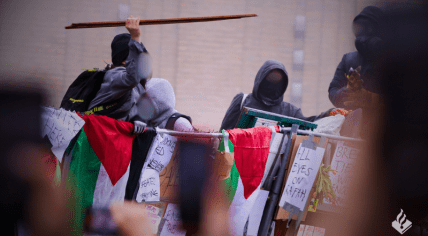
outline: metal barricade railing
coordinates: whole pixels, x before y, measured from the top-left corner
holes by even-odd
[[[293,134],[298,134],[309,135],[319,137],[325,137],[332,140],[359,142],[365,142],[364,140],[340,136],[333,135],[298,129],[299,125],[294,123],[292,127],[284,127],[279,131],[285,135],[288,134],[288,139],[286,143],[282,141],[282,145],[286,145],[284,154],[284,158],[280,163],[280,167],[275,170],[272,174],[276,177],[274,183],[268,183],[269,189],[264,189],[269,191],[269,198],[264,210],[258,233],[259,236],[266,236],[270,232],[273,220],[273,217],[277,207],[286,171],[287,159],[290,154],[292,148],[291,146]],[[158,128],[154,128],[157,133],[167,134],[172,136],[176,136],[200,138],[222,138],[224,133],[212,133],[190,132],[186,132],[176,131]],[[69,166],[71,155],[71,151],[65,158],[64,165]],[[227,131],[224,135],[228,135]],[[66,175],[67,177],[67,173],[62,173]],[[275,163],[271,166],[274,167]]]

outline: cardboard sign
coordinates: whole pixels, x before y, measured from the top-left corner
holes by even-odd
[[[325,234],[325,229],[320,227],[316,227],[315,226],[314,231],[312,236],[324,236]]]
[[[179,183],[179,158],[175,150],[170,161],[166,167],[162,171],[159,175],[160,181],[160,200],[166,202],[177,202],[178,191]],[[231,168],[233,165],[234,153],[217,151],[215,158],[213,162],[214,168],[214,172],[212,176],[215,180],[222,180],[227,178],[230,174]],[[212,143],[207,143],[210,145]],[[205,158],[210,158],[209,156]]]
[[[314,228],[314,226],[306,225],[305,226],[305,230],[303,234],[303,236],[312,236],[314,231],[315,226]]]
[[[234,154],[229,152],[223,152],[217,151],[216,154],[213,165],[214,165],[215,174],[215,178],[218,180],[224,180],[228,178],[229,178],[234,159]]]
[[[148,213],[160,216],[162,215],[159,215],[161,211],[162,210],[158,207],[153,205],[147,204],[145,205],[145,209]]]
[[[162,218],[159,214],[161,210],[157,207],[152,205],[146,205],[145,208],[149,218],[149,224],[152,230],[153,235],[154,234],[157,234],[159,225]]]
[[[182,230],[181,227],[181,218],[178,205],[174,204],[168,204],[168,206],[165,212],[164,218],[165,220],[160,236],[184,236],[186,235],[186,231]]]
[[[178,154],[177,156],[175,151],[169,163],[163,170],[159,175],[160,181],[160,185],[161,201],[168,202],[175,202],[177,201],[179,182],[179,174],[178,170],[179,165],[178,160]]]
[[[354,167],[356,163],[356,159],[361,149],[351,143],[343,141],[339,141],[337,145],[331,164],[331,168],[336,171],[336,175],[330,172],[330,178],[332,183],[332,187],[337,199],[336,204],[337,206],[344,207],[346,198],[349,190],[349,184],[352,178]],[[327,204],[333,204],[328,199],[324,198],[324,202]]]
[[[296,207],[301,211],[304,211],[311,189],[313,185],[319,169],[323,156],[325,149],[323,148],[317,147],[314,149],[307,147],[302,142],[300,145],[293,163],[291,167],[290,175],[288,177],[279,205],[283,207],[286,202]]]
[[[301,144],[303,140],[308,140],[308,136],[298,135],[294,135],[292,139],[292,145],[291,143],[292,148],[291,153],[287,160],[287,173],[283,185],[281,193],[281,195],[283,191],[286,183],[286,181],[290,173],[291,168],[290,163],[293,163],[296,156],[299,145]],[[275,216],[275,220],[288,220],[289,212],[280,207],[279,206],[277,212]],[[307,214],[309,204],[307,204],[302,220],[305,221]],[[313,192],[315,192],[315,186],[312,186],[309,196],[312,196]],[[313,140],[316,143],[320,141],[320,137],[314,137]],[[297,215],[293,215],[292,219],[297,221]]]
[[[300,224],[299,229],[297,233],[297,236],[303,236],[305,229],[306,225],[302,224]]]

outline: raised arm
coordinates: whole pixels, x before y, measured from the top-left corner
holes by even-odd
[[[126,20],[126,27],[131,36],[131,38],[128,44],[129,48],[129,52],[127,60],[125,65],[126,73],[121,73],[121,79],[115,79],[112,83],[112,88],[123,89],[131,89],[136,86],[144,80],[149,79],[149,76],[151,76],[151,60],[149,55],[143,44],[140,41],[141,29],[140,31],[139,24],[140,18],[133,18],[132,16]]]

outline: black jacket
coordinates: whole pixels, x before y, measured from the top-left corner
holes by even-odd
[[[343,103],[342,97],[342,93],[345,88],[347,84],[347,80],[344,74],[348,74],[351,67],[355,69],[361,65],[362,61],[361,57],[357,51],[348,53],[343,56],[341,61],[337,67],[337,68],[332,81],[331,81],[328,92],[329,92],[329,98],[333,105],[336,107],[344,108],[345,107]]]
[[[283,64],[274,60],[267,60],[259,70],[256,76],[252,93],[248,94],[243,104],[243,106],[257,109],[300,119],[308,121],[314,121],[325,116],[326,112],[316,116],[307,117],[303,116],[301,109],[289,103],[283,101],[285,92],[288,84],[288,75]],[[263,89],[260,85],[267,75],[274,69],[278,69],[284,73],[286,81],[286,86],[282,90],[281,96],[274,100],[264,98],[260,95],[259,91]],[[241,111],[241,104],[244,94],[239,92],[233,99],[224,117],[220,130],[225,129],[231,129],[235,128],[240,117]]]
[[[365,19],[375,29],[372,35],[358,35],[355,41],[355,44],[357,51],[345,54],[342,59],[337,68],[328,90],[330,100],[335,107],[346,108],[343,102],[343,92],[346,88],[347,80],[344,73],[349,74],[349,70],[351,67],[355,69],[359,66],[361,66],[361,77],[364,82],[362,87],[371,92],[380,93],[380,83],[376,75],[376,70],[377,64],[381,62],[379,56],[382,52],[382,41],[379,37],[381,24],[382,12],[379,8],[370,6],[363,9],[363,11],[354,18],[354,23],[361,19]]]

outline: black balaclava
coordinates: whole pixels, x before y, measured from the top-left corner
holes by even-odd
[[[122,62],[126,60],[129,54],[129,48],[128,44],[132,36],[128,33],[124,33],[115,36],[111,44],[112,54],[112,62],[114,66],[119,66],[123,63]]]
[[[286,77],[284,73],[277,69],[270,71],[261,83],[260,85],[259,92],[259,96],[264,100],[269,100],[274,101],[281,97],[286,89],[287,83]],[[273,81],[270,79],[271,77]],[[275,81],[275,77],[277,81]]]
[[[380,24],[383,14],[382,10],[376,7],[372,6],[368,6],[363,9],[361,13],[356,16],[353,21],[353,24],[357,24],[363,27],[362,33],[358,35],[355,40],[355,45],[358,52],[367,57],[371,57],[373,52],[380,48],[381,43],[381,39],[379,38]],[[372,28],[372,32],[369,32],[368,28]]]
[[[255,99],[267,106],[272,106],[281,104],[283,101],[283,97],[287,87],[288,83],[288,75],[283,64],[281,62],[274,60],[267,60],[261,67],[257,73],[254,84],[252,95]],[[277,76],[281,76],[281,80],[275,83],[265,79],[268,77],[276,75]],[[275,71],[276,73],[269,75]],[[279,78],[276,79],[279,80]]]

